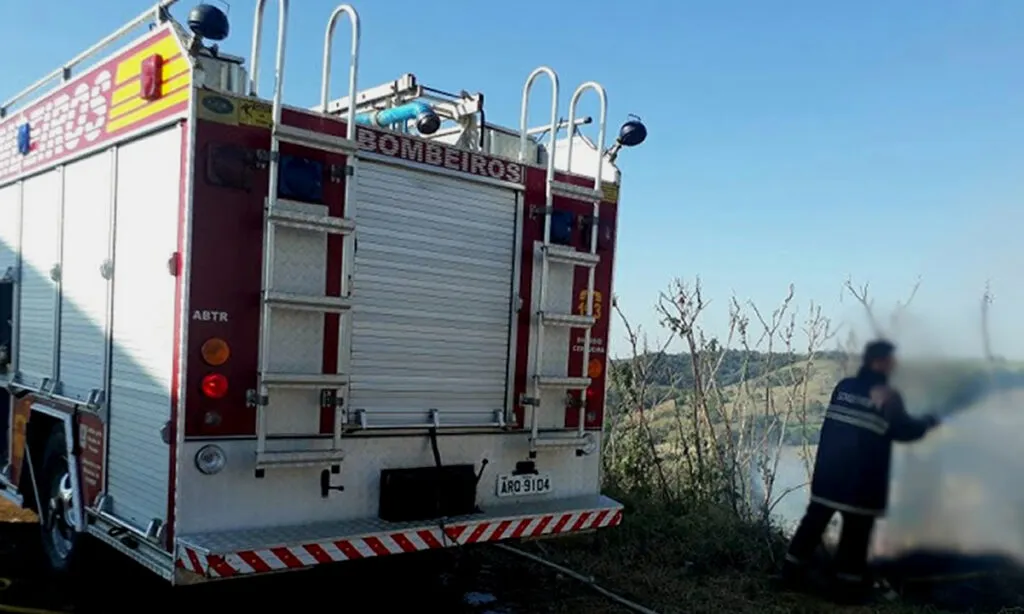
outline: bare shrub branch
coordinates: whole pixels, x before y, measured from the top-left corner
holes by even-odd
[[[646,476],[655,480],[660,498],[692,504],[727,504],[737,517],[767,519],[781,498],[800,488],[787,483],[778,495],[775,484],[785,450],[800,450],[800,457],[808,460],[820,415],[812,415],[810,385],[822,347],[836,335],[831,323],[814,302],[803,315],[795,306],[795,288],[790,286],[778,306],[769,313],[754,303],[732,297],[728,304],[728,326],[718,335],[708,334],[701,322],[710,305],[698,277],[692,283],[676,279],[659,298],[656,309],[669,340],[683,343],[684,355],[667,356],[667,342],[652,356],[642,335],[616,307],[631,353],[614,370],[613,386],[621,408],[608,412],[612,419],[606,453],[606,475],[622,483],[634,484]]]

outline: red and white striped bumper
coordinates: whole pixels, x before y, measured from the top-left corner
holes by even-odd
[[[518,513],[498,512],[448,520],[443,530],[439,523],[386,523],[379,520],[276,529],[247,530],[182,537],[177,542],[176,567],[206,578],[228,578],[252,574],[302,569],[320,564],[513,539],[555,536],[616,526],[622,522],[622,505],[602,496],[515,507]],[[282,539],[277,543],[269,543],[278,533]]]

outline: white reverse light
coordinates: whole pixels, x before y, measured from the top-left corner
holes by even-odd
[[[213,475],[222,471],[226,464],[226,454],[219,446],[210,444],[200,448],[196,454],[195,463],[198,470],[205,475]]]
[[[591,432],[584,435],[584,441],[583,446],[581,451],[585,455],[590,455],[597,451],[598,443],[596,439]]]

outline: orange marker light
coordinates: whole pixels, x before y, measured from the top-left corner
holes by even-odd
[[[600,378],[603,373],[603,365],[600,359],[590,359],[588,366],[588,375],[591,379],[595,379]]]
[[[208,397],[214,399],[220,399],[227,395],[228,389],[228,381],[226,377],[220,374],[209,374],[203,378],[201,386],[203,393]]]
[[[201,348],[201,354],[204,361],[211,366],[220,366],[226,363],[230,356],[230,349],[227,343],[223,340],[219,338],[212,338],[205,341]]]

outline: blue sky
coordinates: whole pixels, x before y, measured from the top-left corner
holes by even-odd
[[[364,23],[360,83],[368,87],[412,71],[426,84],[449,90],[484,91],[489,120],[512,126],[517,120],[522,79],[539,63],[556,68],[567,91],[584,80],[597,79],[608,88],[613,129],[629,112],[641,115],[651,131],[646,144],[621,156],[624,180],[616,287],[625,312],[656,335],[655,301],[673,277],[701,276],[712,303],[706,323],[712,333],[722,332],[730,293],[770,310],[792,281],[802,308],[813,298],[842,323],[861,322],[849,300],[839,303],[841,284],[848,275],[870,283],[882,309],[902,297],[919,274],[924,281],[914,306],[915,342],[946,354],[978,351],[978,298],[985,280],[991,278],[996,295],[992,321],[997,352],[1024,357],[1024,328],[1016,316],[1024,305],[1021,235],[1024,224],[1024,35],[1024,2],[1008,0],[717,1],[634,0],[630,2],[521,0],[513,5],[452,0],[437,3],[378,1],[357,4]],[[106,0],[102,4],[6,2],[0,28],[0,49],[6,59],[1,94],[5,99],[147,7],[142,0]],[[291,104],[312,105],[318,97],[322,32],[333,3],[322,0],[292,0],[285,95]],[[253,0],[233,0],[228,51],[248,55]],[[336,93],[341,96],[347,35],[339,29]],[[269,88],[272,44],[265,44],[263,84]],[[273,39],[276,2],[269,1],[266,39]],[[539,86],[532,116],[540,124],[545,103]]]

